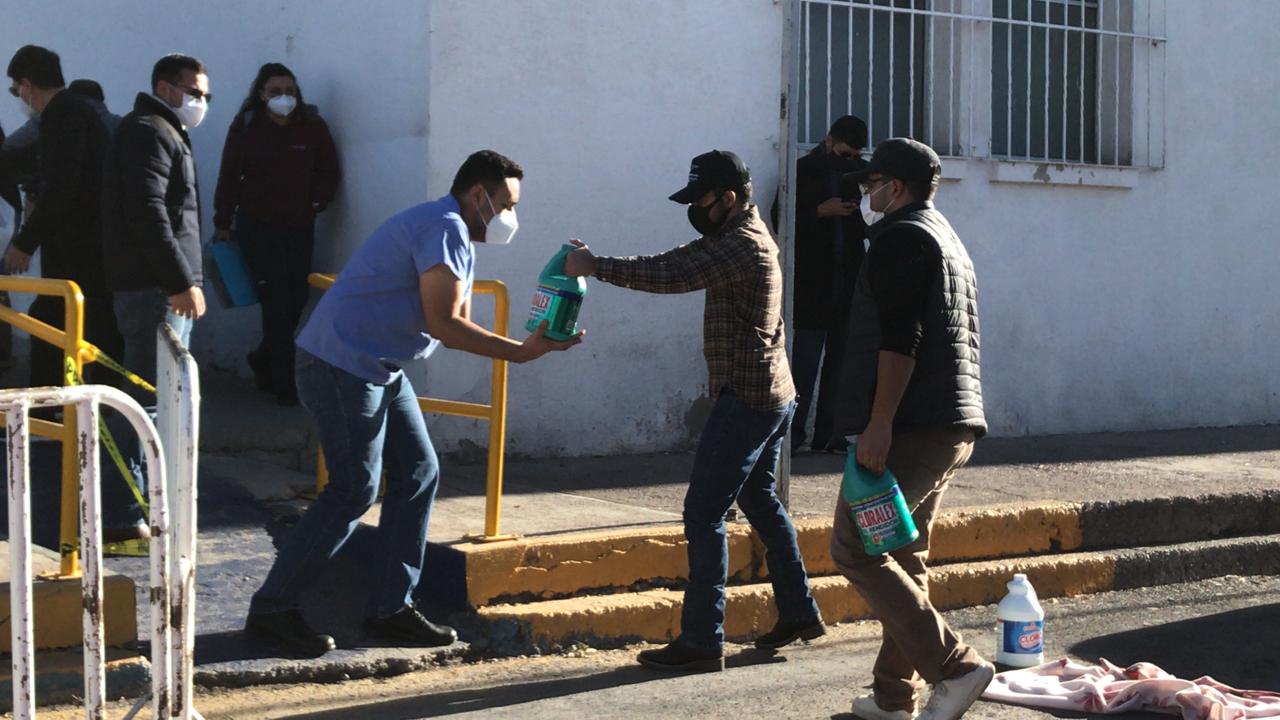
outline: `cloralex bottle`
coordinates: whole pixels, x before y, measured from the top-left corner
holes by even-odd
[[[842,485],[842,494],[847,503],[867,554],[874,555],[888,553],[910,544],[918,538],[919,534],[895,477],[888,468],[878,477],[856,460],[856,445],[850,445]]]
[[[580,308],[587,291],[585,277],[567,277],[564,272],[566,256],[577,248],[571,244],[565,244],[550,260],[540,274],[539,283],[533,297],[530,314],[526,324],[527,331],[533,332],[544,319],[548,322],[546,337],[558,341],[570,340],[577,332],[577,322]]]
[[[1011,667],[1030,667],[1042,664],[1044,659],[1044,623],[1045,615],[1034,588],[1025,574],[1017,573],[1007,585],[1008,593],[997,606],[998,630],[996,662]]]

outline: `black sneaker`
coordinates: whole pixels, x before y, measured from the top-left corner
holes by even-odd
[[[798,639],[808,641],[825,635],[826,629],[824,624],[820,617],[798,621],[787,621],[779,620],[771,630],[758,638],[754,642],[755,647],[762,649],[777,649],[792,643]]]
[[[385,618],[365,620],[364,631],[367,636],[380,641],[404,645],[427,647],[447,646],[457,641],[457,633],[453,628],[433,623],[412,607],[406,607]]]
[[[299,610],[286,610],[288,611],[250,613],[246,620],[244,632],[250,641],[305,657],[319,657],[336,648],[335,640],[331,636],[317,632],[308,625]]]
[[[641,665],[652,669],[677,672],[718,672],[724,670],[724,660],[722,651],[698,648],[685,644],[682,640],[678,639],[662,648],[641,651],[636,658]]]

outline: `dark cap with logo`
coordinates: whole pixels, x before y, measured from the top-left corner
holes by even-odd
[[[902,181],[932,181],[941,175],[941,162],[935,151],[928,146],[915,140],[907,138],[890,138],[878,144],[868,164],[861,170],[845,175],[845,178],[859,183],[874,175],[882,175]]]
[[[751,182],[749,169],[739,156],[729,151],[713,150],[693,158],[690,169],[688,184],[683,188],[670,196],[670,200],[683,204],[692,204],[708,192],[717,189],[731,189],[743,186]]]

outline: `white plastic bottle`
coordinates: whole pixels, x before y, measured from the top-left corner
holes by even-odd
[[[996,659],[999,664],[1014,667],[1031,667],[1042,664],[1044,660],[1044,613],[1035,591],[1025,574],[1018,573],[1007,585],[1008,593],[998,604],[998,645]]]

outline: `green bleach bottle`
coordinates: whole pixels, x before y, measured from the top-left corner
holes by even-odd
[[[856,445],[850,445],[842,483],[842,494],[849,506],[852,518],[857,528],[865,550],[870,555],[884,554],[901,548],[915,541],[919,534],[895,477],[887,467],[882,475],[877,476],[856,461]]]
[[[558,341],[570,340],[577,332],[577,321],[582,302],[587,292],[586,280],[582,277],[568,277],[563,273],[567,254],[577,249],[573,244],[564,244],[545,266],[540,275],[538,286],[533,297],[530,314],[526,324],[527,331],[533,332],[544,319],[548,322],[546,337]]]

